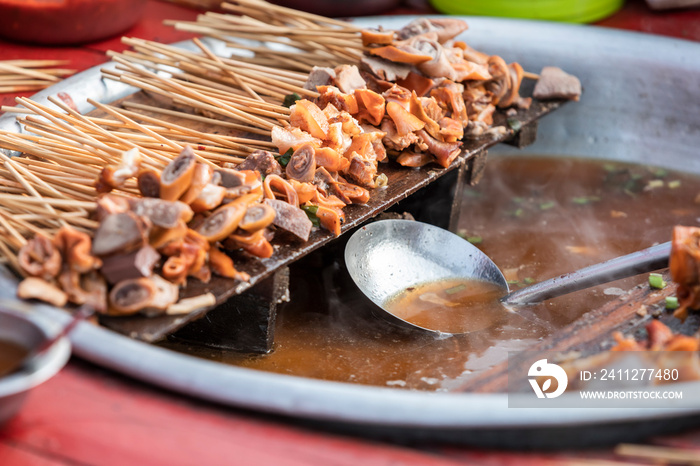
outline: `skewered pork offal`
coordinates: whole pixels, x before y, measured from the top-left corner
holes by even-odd
[[[340,235],[347,205],[367,203],[371,194],[388,183],[380,164],[393,163],[412,168],[433,164],[446,168],[454,164],[462,150],[462,139],[505,134],[506,128],[493,126],[496,109],[529,107],[532,99],[520,97],[520,86],[526,74],[520,65],[475,50],[454,38],[468,27],[461,19],[419,19],[397,31],[361,30],[329,20],[351,52],[337,54],[333,67],[310,67],[305,73],[245,62],[245,58],[218,58],[198,40],[202,55],[147,41],[124,39],[136,51],[114,55],[118,71],[105,71],[106,76],[144,89],[159,99],[172,99],[174,107],[192,106],[204,117],[187,114],[187,118],[210,119],[257,136],[253,138],[202,133],[130,110],[90,102],[116,120],[84,117],[56,102],[65,115],[24,99],[29,115],[21,120],[28,129],[41,135],[28,142],[13,136],[7,148],[20,149],[40,159],[26,164],[48,170],[53,165],[80,172],[77,188],[60,184],[61,193],[79,193],[82,202],[97,198],[97,208],[87,207],[50,235],[37,235],[28,242],[18,235],[12,247],[19,251],[16,269],[29,280],[21,285],[23,295],[79,304],[92,303],[98,311],[115,315],[170,313],[177,301],[176,291],[190,280],[208,281],[212,273],[246,282],[250,276],[236,268],[228,252],[237,251],[263,260],[275,254],[270,240],[277,234],[289,241],[307,241],[315,226]],[[69,157],[54,146],[53,138],[69,141],[81,154]],[[295,21],[284,33],[302,38],[307,25]],[[59,190],[43,185],[41,193],[29,193],[41,200]],[[39,282],[48,293],[27,291]],[[155,71],[165,71],[180,70],[167,78]],[[33,153],[31,145],[41,142],[43,148]],[[34,118],[34,114],[48,117],[49,123]],[[158,114],[157,107],[143,108]],[[21,188],[23,180],[13,175]],[[564,97],[578,98],[569,91]]]

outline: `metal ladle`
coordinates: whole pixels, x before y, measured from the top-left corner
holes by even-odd
[[[399,293],[412,286],[448,279],[479,280],[492,283],[509,291],[508,284],[501,271],[486,254],[464,239],[446,230],[421,222],[406,220],[383,220],[371,223],[357,230],[350,238],[345,249],[345,261],[348,272],[361,291],[377,306],[390,315],[389,320],[402,327],[426,330],[441,333],[438,329],[427,329],[408,322],[387,311],[384,304]],[[531,304],[601,284],[666,267],[672,246],[667,242],[523,288],[507,294],[501,298],[501,302],[508,307]]]

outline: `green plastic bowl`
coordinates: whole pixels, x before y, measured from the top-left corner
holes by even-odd
[[[624,0],[431,0],[431,4],[439,11],[446,14],[461,15],[472,15],[521,18],[578,23],[588,23],[602,19],[614,13],[622,7]]]

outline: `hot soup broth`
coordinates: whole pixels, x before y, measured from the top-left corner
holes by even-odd
[[[662,242],[670,240],[672,227],[677,224],[696,225],[700,216],[700,181],[698,177],[651,167],[582,159],[509,156],[490,158],[483,178],[477,186],[465,188],[463,207],[459,221],[460,232],[492,258],[505,274],[512,289],[549,278]],[[449,390],[461,385],[472,375],[506,359],[508,351],[522,350],[635,285],[646,280],[646,275],[612,283],[551,300],[530,309],[539,319],[513,314],[475,318],[471,324],[480,330],[446,339],[423,335],[400,336],[377,330],[376,321],[358,315],[360,302],[356,294],[343,292],[353,287],[339,286],[340,266],[333,262],[311,264],[308,270],[292,270],[292,301],[280,309],[275,334],[275,350],[269,355],[253,356],[196,347],[174,342],[164,343],[169,348],[239,366],[301,376],[356,383],[429,390]],[[306,272],[321,270],[321,275]]]
[[[12,368],[17,367],[17,364],[27,356],[29,352],[28,349],[18,343],[6,340],[0,340],[0,374],[4,374]]]
[[[505,293],[503,288],[485,281],[452,279],[433,282],[412,286],[392,297],[384,305],[385,309],[401,319],[426,329],[452,333],[473,332],[490,328],[507,318],[507,312],[498,299]]]

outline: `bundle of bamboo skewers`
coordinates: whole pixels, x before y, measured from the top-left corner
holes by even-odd
[[[199,162],[215,166],[240,163],[246,155],[258,149],[270,149],[272,144],[268,141],[203,132],[181,125],[122,108],[90,101],[98,109],[105,113],[107,117],[83,116],[58,99],[50,97],[49,101],[59,109],[39,104],[27,98],[18,98],[17,103],[23,107],[2,107],[2,111],[18,113],[18,119],[29,132],[22,133],[0,130],[0,145],[4,148],[32,155],[28,157],[9,157],[0,151],[0,225],[4,234],[0,238],[0,250],[17,272],[16,252],[28,239],[41,232],[50,236],[64,224],[91,233],[99,224],[89,217],[96,207],[95,183],[104,166],[118,164],[124,151],[137,147],[141,153],[143,166],[160,170],[179,154],[186,145],[192,146]],[[139,194],[135,184],[132,180],[121,189],[127,195]]]
[[[227,13],[208,12],[199,16],[195,22],[175,21],[165,21],[177,29],[221,40],[229,47],[238,50],[242,61],[267,66],[304,72],[308,72],[315,66],[328,66],[332,67],[342,64],[359,62],[364,50],[361,38],[361,28],[346,22],[271,4],[263,0],[236,0],[236,3],[224,3],[220,6]]]
[[[62,60],[5,60],[0,62],[0,93],[11,93],[35,91],[43,89],[52,85],[61,80],[62,78],[73,74],[76,70],[57,68],[68,63]]]
[[[224,4],[223,9],[235,14],[206,13],[195,23],[172,23],[177,27],[223,40],[242,53],[231,56],[219,56],[200,39],[193,40],[199,51],[193,51],[142,39],[122,38],[132,48],[121,53],[109,52],[117,67],[103,70],[104,77],[142,89],[149,103],[126,101],[117,106],[88,100],[101,116],[82,115],[58,99],[50,98],[51,107],[23,98],[16,99],[18,107],[2,107],[3,111],[17,114],[25,132],[0,131],[0,148],[21,152],[23,157],[11,158],[0,152],[0,253],[19,274],[23,274],[17,258],[18,251],[31,238],[39,234],[51,236],[66,225],[90,235],[100,226],[95,217],[99,181],[105,167],[118,167],[125,153],[137,147],[143,168],[160,172],[182,153],[186,146],[192,147],[197,163],[217,168],[233,168],[255,151],[284,152],[269,139],[280,128],[301,129],[291,123],[294,115],[286,98],[303,99],[311,106],[320,93],[306,88],[310,70],[316,65],[355,66],[364,52],[361,30],[348,23],[273,5],[262,0],[239,0],[234,4]],[[375,167],[355,175],[364,192],[373,187],[377,168],[374,160]],[[126,197],[140,196],[136,180],[132,178],[115,190]],[[192,128],[190,123],[210,125],[212,130],[200,131]],[[451,155],[457,152],[461,143],[453,141],[447,145]],[[329,231],[340,234],[341,219]],[[382,133],[376,127],[372,137]]]

